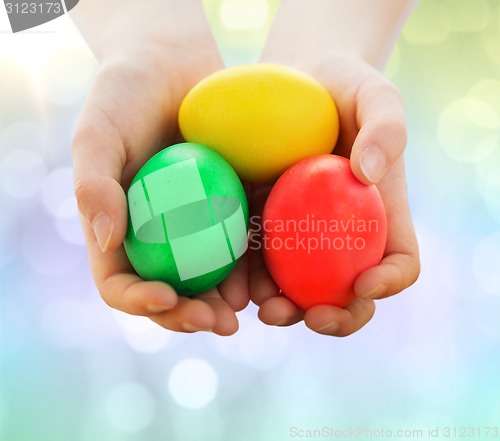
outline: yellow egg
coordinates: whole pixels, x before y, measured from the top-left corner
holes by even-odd
[[[273,64],[255,64],[228,68],[214,73],[197,84],[186,96],[179,109],[179,126],[185,140],[208,146],[223,156],[233,167],[242,179],[253,182],[271,182],[278,178],[289,166],[306,157],[332,151],[338,138],[339,125],[337,109],[327,90],[319,83],[307,75],[295,69]]]

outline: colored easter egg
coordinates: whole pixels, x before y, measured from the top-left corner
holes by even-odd
[[[231,271],[247,248],[248,206],[244,189],[236,173],[222,156],[208,148],[194,143],[182,143],[165,148],[147,161],[134,178],[127,193],[129,213],[129,224],[124,246],[128,257],[137,273],[146,280],[158,280],[170,283],[181,295],[191,295],[206,291],[221,282]]]
[[[349,160],[335,155],[317,155],[301,161],[290,168],[279,178],[272,189],[265,206],[262,219],[262,244],[264,257],[270,274],[286,296],[301,308],[305,310],[315,305],[326,304],[344,307],[354,300],[353,283],[360,273],[380,263],[384,253],[387,239],[387,221],[384,205],[377,187],[364,185],[352,173]]]
[[[228,161],[243,180],[254,182],[273,182],[290,166],[300,160],[312,155],[332,152],[338,137],[339,125],[337,109],[328,91],[317,81],[300,71],[284,66],[269,64],[256,64],[232,67],[216,72],[202,80],[185,97],[179,111],[179,126],[185,140],[206,145],[219,153]]]

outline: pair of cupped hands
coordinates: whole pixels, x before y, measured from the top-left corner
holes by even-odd
[[[287,65],[304,71],[319,81],[328,90],[337,106],[340,120],[340,138],[333,152],[350,158],[352,170],[358,179],[365,184],[376,184],[383,198],[388,218],[388,239],[382,263],[360,274],[354,285],[356,300],[344,308],[321,304],[303,312],[282,294],[268,273],[260,251],[250,250],[244,255],[230,275],[218,286],[204,293],[191,297],[178,296],[172,287],[160,281],[144,281],[133,270],[122,245],[127,229],[126,189],[141,166],[160,149],[182,141],[177,124],[178,109],[183,98],[198,81],[224,66],[207,22],[202,12],[184,11],[192,27],[178,26],[179,31],[165,31],[165,27],[143,26],[139,33],[127,38],[126,24],[108,33],[109,45],[98,54],[100,65],[75,133],[73,147],[75,192],[85,235],[92,274],[103,299],[110,306],[129,314],[146,316],[164,328],[181,332],[210,331],[220,335],[231,335],[238,330],[237,312],[243,310],[251,300],[259,307],[259,318],[268,325],[287,326],[303,320],[310,329],[324,335],[347,336],[362,328],[375,314],[375,300],[399,293],[415,281],[419,273],[418,247],[408,205],[402,153],[406,144],[405,106],[400,93],[380,72],[358,56],[316,45],[314,49],[290,44],[287,35],[271,33],[260,61]],[[271,185],[245,184],[251,216],[260,215]]]

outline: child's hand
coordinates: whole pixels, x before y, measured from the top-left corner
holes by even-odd
[[[161,148],[180,141],[177,124],[178,108],[183,97],[194,84],[223,65],[203,14],[200,2],[173,2],[175,6],[155,16],[140,16],[145,8],[130,12],[113,25],[107,25],[107,34],[97,41],[101,65],[78,125],[73,143],[75,189],[86,239],[91,270],[96,284],[105,302],[112,307],[130,314],[147,316],[165,328],[177,331],[209,330],[222,335],[228,335],[237,331],[238,323],[234,311],[244,308],[248,302],[246,257],[241,261],[230,276],[220,286],[193,298],[179,297],[167,283],[143,281],[131,267],[122,245],[127,229],[127,208],[125,190],[139,168]],[[127,2],[127,7],[134,8],[138,3]],[[151,29],[145,26],[150,20],[152,24]]]
[[[323,305],[313,307],[304,313],[284,296],[279,295],[279,290],[268,273],[260,252],[254,251],[251,256],[250,297],[260,307],[259,316],[264,323],[275,325],[290,325],[303,319],[308,327],[321,334],[344,336],[354,333],[366,324],[373,316],[375,309],[374,299],[380,299],[398,293],[414,283],[418,276],[420,268],[418,246],[408,206],[402,153],[406,144],[405,110],[403,100],[399,92],[382,74],[356,56],[330,54],[316,58],[302,59],[292,66],[303,70],[317,79],[327,88],[338,107],[340,122],[340,139],[334,152],[350,158],[353,171],[360,180],[367,184],[376,183],[384,201],[388,218],[388,238],[384,257],[381,264],[364,272],[356,280],[354,288],[358,298],[345,308]],[[260,214],[269,190],[264,187],[256,187],[250,201],[254,209],[253,215]],[[268,53],[265,61],[273,61],[272,55]]]

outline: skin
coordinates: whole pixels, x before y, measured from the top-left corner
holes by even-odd
[[[128,261],[122,245],[127,226],[126,188],[139,168],[162,147],[181,141],[177,124],[177,112],[183,97],[197,82],[223,65],[204,15],[201,2],[197,0],[151,0],[147,9],[140,2],[117,0],[87,0],[74,10],[74,18],[101,64],[79,121],[73,141],[74,183],[93,277],[103,299],[109,306],[130,314],[146,316],[164,328],[182,332],[211,331],[220,335],[231,335],[239,329],[235,312],[246,307],[250,299],[259,306],[259,317],[267,324],[285,326],[304,320],[307,326],[318,333],[339,336],[349,335],[364,326],[374,314],[374,300],[398,293],[413,283],[419,274],[418,247],[408,207],[402,154],[406,143],[404,104],[399,92],[374,66],[381,63],[412,2],[401,1],[401,7],[389,8],[394,0],[378,0],[387,3],[387,8],[374,8],[372,16],[367,13],[372,0],[356,0],[350,8],[339,0],[283,1],[262,56],[262,61],[286,64],[305,71],[317,79],[329,90],[339,109],[341,137],[335,152],[350,157],[354,173],[364,183],[376,183],[383,197],[388,215],[389,235],[384,259],[380,265],[361,274],[355,283],[355,291],[359,297],[345,309],[322,305],[304,312],[280,294],[265,267],[261,255],[256,252],[246,254],[227,279],[216,288],[192,298],[178,297],[172,288],[165,283],[144,281],[136,274]],[[270,187],[246,185],[252,215],[260,214]],[[354,27],[342,27],[346,19],[357,20],[352,8],[366,11],[358,24],[366,31],[348,36]],[[334,32],[344,32],[342,41],[351,41],[351,47],[336,48],[335,43],[340,37]],[[363,153],[370,146],[368,162],[379,167],[363,168]],[[304,14],[304,4],[308,4],[309,22],[297,26]],[[324,21],[328,13],[339,23],[337,31],[333,21]],[[378,45],[375,38],[365,38],[369,34],[380,35]]]
[[[399,293],[416,281],[420,270],[418,245],[409,210],[407,196],[403,154],[406,144],[406,122],[404,101],[399,91],[380,72],[404,21],[416,2],[381,0],[374,2],[359,0],[348,2],[340,0],[312,0],[307,6],[299,0],[286,0],[278,13],[262,56],[263,60],[286,64],[304,71],[320,81],[331,94],[339,110],[340,136],[335,152],[351,159],[351,166],[358,179],[366,184],[376,184],[383,198],[388,218],[388,239],[384,257],[381,264],[362,273],[353,285],[358,298],[344,309],[323,304],[304,312],[283,296],[268,274],[260,252],[253,252],[250,285],[251,298],[259,307],[259,317],[267,324],[286,326],[303,320],[310,329],[325,335],[346,336],[357,331],[370,321],[375,312],[375,300]],[[257,188],[251,205],[261,210],[269,189]],[[371,169],[363,163],[364,158],[376,166]],[[376,159],[365,156],[376,151]]]

